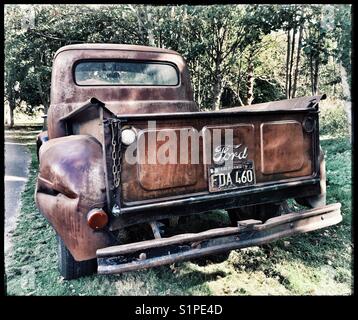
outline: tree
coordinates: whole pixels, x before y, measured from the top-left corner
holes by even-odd
[[[287,34],[286,67],[285,74],[285,91],[287,99],[294,98],[296,94],[298,77],[300,72],[300,62],[302,45],[304,25],[306,17],[305,18],[304,10],[305,10],[303,6],[291,5],[280,7],[279,14],[283,17],[282,26],[283,30],[288,33]],[[297,51],[295,55],[295,48],[297,44]]]
[[[348,100],[350,100],[350,93],[347,92],[350,91],[351,76],[351,32],[352,28],[351,27],[352,22],[351,19],[351,5],[335,5],[333,9],[334,14],[331,18],[333,25],[332,31],[334,39],[336,40],[336,45],[332,53],[336,60],[341,66],[340,70],[342,81],[347,82],[347,86],[343,86],[346,91],[345,95]]]
[[[203,67],[208,72],[212,85],[211,100],[212,108],[217,111],[220,107],[221,97],[232,62],[239,50],[242,46],[245,38],[244,29],[244,25],[245,7],[241,6],[210,6],[208,7],[202,7],[197,16],[201,21],[201,39],[205,39],[205,46],[207,50],[203,60]]]
[[[317,95],[319,88],[319,77],[320,67],[328,63],[328,58],[331,54],[330,49],[328,45],[331,35],[329,31],[328,26],[323,23],[324,19],[323,7],[318,5],[312,5],[308,7],[306,14],[307,26],[306,30],[303,45],[303,50],[308,58],[310,72],[311,86],[311,91],[312,95]]]
[[[352,23],[351,18],[351,6],[349,5],[344,6],[338,5],[334,5],[334,22],[333,33],[337,42],[336,48],[333,51],[337,61],[340,65],[340,74],[343,91],[345,101],[345,110],[347,115],[349,131],[350,135],[350,139],[352,139],[351,130],[351,91],[350,87],[351,79],[351,26]]]
[[[247,52],[246,59],[246,63],[247,67],[246,72],[246,86],[245,101],[247,105],[251,105],[254,100],[255,68],[258,61],[257,57],[261,51],[268,47],[268,43],[263,42],[265,36],[281,28],[283,22],[277,6],[272,5],[268,6],[262,5],[255,5],[253,6],[248,6],[244,21],[244,39],[241,48],[242,52]]]
[[[13,127],[14,123],[14,110],[19,105],[20,79],[24,77],[24,71],[23,67],[16,58],[18,52],[21,47],[21,43],[17,37],[16,28],[21,28],[20,12],[14,8],[10,8],[6,7],[6,13],[11,17],[5,21],[5,49],[4,47],[5,56],[4,67],[5,65],[4,82],[4,97],[9,109],[9,117],[6,121],[6,123],[9,127]]]

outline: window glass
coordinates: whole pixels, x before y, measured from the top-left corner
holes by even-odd
[[[171,86],[178,85],[179,81],[177,70],[173,65],[164,63],[111,61],[84,61],[77,64],[75,68],[75,80],[78,85],[146,85]]]

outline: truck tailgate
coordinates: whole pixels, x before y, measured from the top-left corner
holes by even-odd
[[[191,196],[251,188],[277,183],[302,180],[317,177],[319,165],[317,162],[319,150],[318,129],[318,102],[325,96],[316,96],[282,101],[248,107],[234,108],[216,112],[174,113],[131,115],[116,115],[122,122],[122,129],[129,128],[136,130],[135,153],[137,163],[130,163],[122,156],[121,185],[121,199],[124,205],[128,206]],[[226,155],[233,160],[229,167],[220,163]],[[225,141],[226,131],[232,135],[232,140]],[[154,137],[154,145],[148,141]],[[193,151],[198,151],[196,156]]]

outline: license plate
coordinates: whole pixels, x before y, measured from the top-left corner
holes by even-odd
[[[242,187],[246,187],[255,184],[255,177],[254,162],[251,160],[247,160],[235,164],[229,167],[225,166],[211,166],[208,168],[209,184],[209,192],[215,192],[228,190],[235,189]]]

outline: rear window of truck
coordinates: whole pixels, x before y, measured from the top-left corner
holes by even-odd
[[[97,60],[95,61],[81,61],[76,64],[74,68],[74,72],[75,84],[85,86],[87,85],[92,86],[128,85],[149,86],[175,86],[179,84],[179,77],[177,69],[175,66],[169,63],[156,62],[112,61]]]

